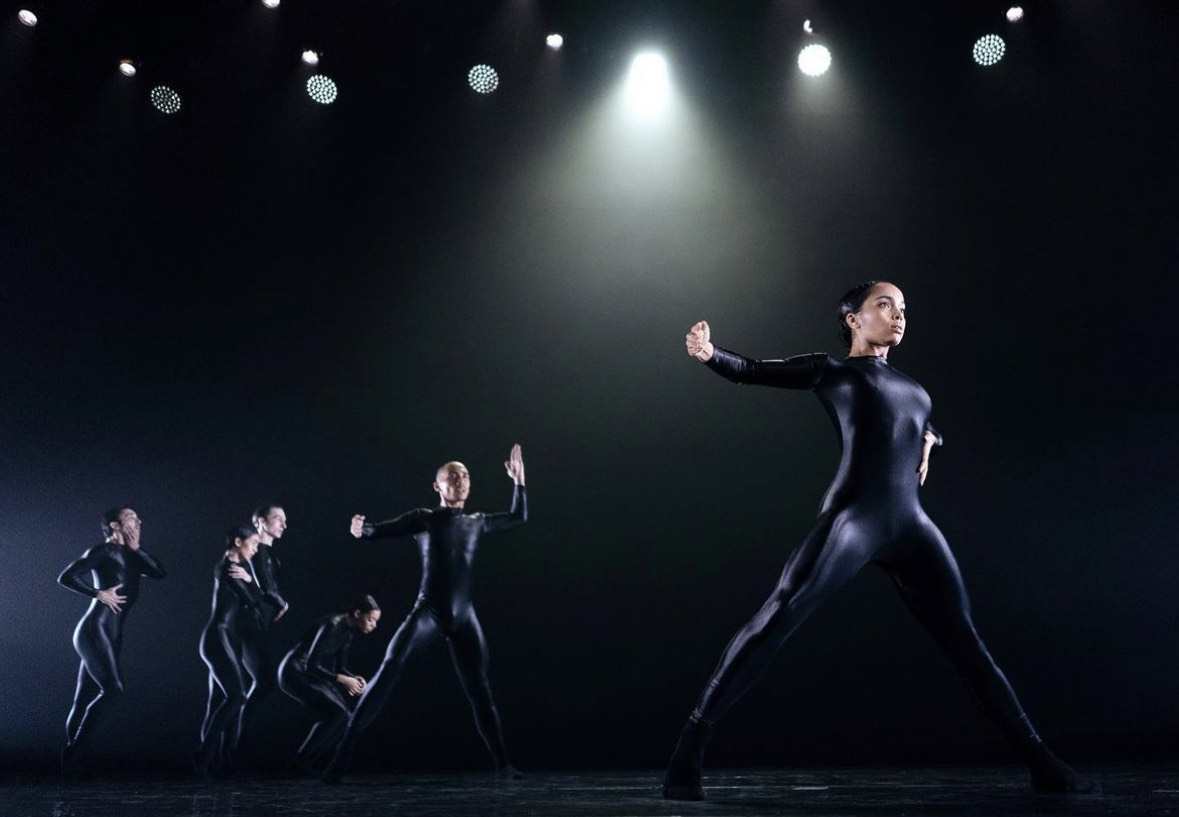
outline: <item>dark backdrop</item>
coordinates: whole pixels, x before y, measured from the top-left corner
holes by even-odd
[[[890,278],[906,291],[911,329],[889,359],[928,388],[945,441],[923,495],[966,572],[980,629],[1046,736],[1073,758],[1164,756],[1179,733],[1176,573],[1176,385],[1168,349],[1175,327],[1177,14],[1168,2],[1027,3],[1028,19],[1009,27],[998,2],[530,2],[283,3],[73,2],[42,10],[37,29],[20,27],[7,1],[0,17],[0,468],[0,753],[9,764],[50,765],[60,744],[77,665],[69,635],[87,603],[53,584],[59,570],[95,542],[100,511],[123,502],[144,517],[144,544],[168,565],[167,581],[146,583],[127,624],[124,700],[102,746],[113,762],[178,768],[195,741],[207,680],[196,649],[222,533],[264,499],[284,503],[291,528],[279,546],[291,611],[274,633],[282,645],[362,590],[378,596],[386,616],[355,662],[368,673],[415,595],[419,569],[412,541],[357,543],[345,533],[352,512],[383,517],[430,501],[436,465],[460,457],[473,471],[472,509],[500,510],[511,495],[501,464],[514,441],[523,444],[533,513],[530,525],[484,543],[477,569],[477,606],[493,650],[492,678],[516,762],[524,768],[659,766],[727,639],[770,591],[787,554],[808,528],[838,455],[828,421],[811,395],[732,387],[685,356],[681,338],[690,323],[707,317],[720,343],[757,357],[839,349],[832,312],[837,296],[858,279]],[[808,623],[716,734],[712,763],[921,762],[1011,759],[880,572],[869,569]],[[410,671],[369,739],[365,762],[379,768],[480,768],[488,763],[441,645]],[[619,114],[616,93],[641,44],[664,47],[677,95],[665,117],[638,122]],[[276,695],[248,739],[258,759],[286,759],[309,722],[298,706]],[[836,56],[831,74],[809,81],[793,65],[808,16]],[[325,108],[305,98],[299,52],[319,47],[341,97]],[[1008,36],[1008,57],[989,71],[970,62],[970,43],[991,30]],[[466,69],[484,59],[499,68],[501,89],[482,98],[465,87]],[[148,88],[162,81],[184,94],[182,113],[164,118],[146,103]],[[113,69],[123,55],[143,60],[130,82]],[[564,51],[544,51],[547,30],[564,32]]]

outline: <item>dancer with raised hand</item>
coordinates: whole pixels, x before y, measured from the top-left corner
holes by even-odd
[[[280,665],[278,673],[279,684],[283,691],[315,713],[318,719],[299,748],[292,764],[292,771],[300,774],[313,773],[327,751],[334,748],[347,724],[353,706],[366,687],[366,679],[347,668],[348,654],[355,633],[368,634],[375,630],[382,612],[373,596],[365,595],[356,601],[350,611],[321,618],[307,635],[287,653]]]
[[[127,615],[138,599],[140,575],[162,580],[166,574],[161,563],[140,546],[142,522],[134,510],[117,506],[107,511],[102,518],[103,542],[91,548],[62,572],[57,580],[63,587],[91,598],[91,603],[74,630],[73,644],[81,660],[73,704],[67,718],[67,743],[61,754],[62,774],[68,777],[80,772],[79,755],[95,725],[124,690],[119,658]]]
[[[841,336],[850,353],[844,360],[820,353],[780,360],[753,360],[713,346],[709,324],[701,320],[686,333],[687,352],[732,382],[814,391],[833,422],[843,450],[838,471],[824,498],[816,525],[789,557],[774,591],[753,618],[733,637],[683,729],[662,785],[667,799],[698,800],[704,797],[701,779],[704,750],[715,724],[763,673],[786,640],[806,618],[868,563],[876,563],[889,573],[903,600],[950,658],[984,713],[995,723],[1027,764],[1034,789],[1055,792],[1093,791],[1097,785],[1076,773],[1047,749],[973,625],[968,598],[958,567],[942,534],[921,508],[917,490],[928,477],[930,451],[943,441],[930,424],[931,401],[922,386],[890,365],[887,354],[900,343],[907,325],[903,293],[891,283],[868,281],[853,288],[842,298],[837,312]]]
[[[439,507],[415,509],[386,522],[369,525],[363,515],[354,516],[349,530],[355,538],[415,537],[422,558],[422,579],[416,604],[392,638],[378,672],[364,690],[324,776],[325,782],[338,783],[350,766],[358,735],[371,723],[385,703],[408,661],[442,637],[448,643],[454,667],[474,713],[476,726],[492,756],[497,776],[513,779],[523,777],[509,762],[502,727],[487,677],[489,658],[487,645],[471,600],[473,559],[483,536],[519,525],[527,520],[527,500],[521,447],[516,444],[504,466],[515,487],[510,512],[493,514],[463,513],[470,489],[470,474],[461,462],[448,462],[438,469],[433,486],[440,499]]]
[[[263,620],[267,612],[264,597],[249,563],[257,551],[259,536],[252,527],[240,526],[230,530],[226,536],[224,553],[214,570],[214,584],[211,615],[200,638],[200,656],[209,669],[209,700],[200,733],[200,743],[192,757],[194,769],[201,778],[211,773],[225,775],[235,772],[236,755],[243,728],[243,713],[249,689],[258,679],[250,678],[244,655],[249,650],[258,648],[257,643],[263,636]]]

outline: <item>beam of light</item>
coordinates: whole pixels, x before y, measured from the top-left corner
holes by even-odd
[[[18,18],[21,23],[27,26],[32,27],[37,25],[38,19],[33,11],[25,9],[23,9],[18,12]]]
[[[267,8],[272,9],[277,8],[280,4],[281,0],[262,0],[262,4]]]
[[[133,61],[129,59],[124,59],[119,61],[119,70],[121,74],[128,77],[132,77],[136,75],[137,69]]]
[[[1011,22],[1019,22],[1024,16],[1024,11],[1022,7],[1014,6],[1007,10],[1006,15],[1007,20]]]
[[[167,86],[157,86],[150,91],[150,99],[153,106],[162,113],[169,115],[176,114],[181,108],[181,97],[176,91]]]
[[[973,45],[973,55],[975,62],[982,66],[992,66],[996,64],[1003,58],[1006,48],[1004,40],[998,35],[991,34],[983,36]]]
[[[468,74],[468,81],[472,89],[481,94],[489,94],[496,90],[499,84],[499,75],[490,65],[480,64],[471,68]]]
[[[561,49],[565,40],[562,35],[558,33],[551,33],[546,38],[546,44],[548,48],[555,51]]]
[[[631,110],[644,115],[650,115],[658,113],[666,107],[670,93],[670,84],[667,63],[662,55],[652,52],[644,52],[636,56],[632,62],[627,83],[627,101]]]
[[[314,50],[308,49],[303,52],[301,57],[302,62],[310,66],[318,65],[321,56]]]
[[[802,49],[799,54],[798,61],[799,69],[805,74],[813,77],[822,76],[831,66],[831,55],[828,49],[820,44],[811,44]]]
[[[307,93],[315,102],[326,105],[333,103],[336,99],[338,95],[338,90],[336,85],[333,80],[326,76],[317,74],[309,78],[306,84]]]

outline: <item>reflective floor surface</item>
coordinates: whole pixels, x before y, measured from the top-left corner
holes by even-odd
[[[501,783],[485,774],[393,775],[356,775],[340,786],[328,786],[316,780],[244,780],[213,782],[174,780],[120,780],[66,784],[45,780],[15,780],[0,784],[0,817],[249,817],[271,815],[286,817],[571,817],[676,817],[683,814],[716,817],[898,815],[922,817],[1050,815],[1179,815],[1179,770],[1142,766],[1082,770],[1101,781],[1105,793],[1080,797],[1034,796],[1027,787],[1022,772],[1013,768],[929,769],[840,769],[719,771],[706,776],[708,800],[702,803],[673,803],[659,798],[659,771],[536,773],[521,782]]]

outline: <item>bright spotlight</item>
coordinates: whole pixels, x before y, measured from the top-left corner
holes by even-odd
[[[338,90],[335,82],[326,76],[317,74],[309,78],[306,85],[308,95],[315,101],[321,104],[327,105],[335,101],[338,95]]]
[[[318,64],[320,59],[320,55],[316,51],[308,49],[302,53],[302,62],[310,66],[314,66]]]
[[[137,73],[137,69],[133,61],[129,59],[124,59],[119,61],[119,70],[124,76],[133,77]]]
[[[1009,22],[1018,22],[1023,18],[1024,14],[1023,8],[1018,6],[1012,6],[1006,13],[1006,17]]]
[[[272,9],[277,8],[280,4],[281,0],[262,0],[262,4],[267,8]]]
[[[811,44],[802,49],[798,58],[798,66],[803,73],[809,76],[816,77],[822,75],[831,67],[831,54],[825,46],[818,44]]]
[[[489,94],[496,90],[499,84],[499,78],[495,69],[488,65],[480,64],[471,68],[468,74],[468,81],[472,89],[481,94]]]
[[[18,11],[18,18],[21,23],[27,26],[32,27],[37,25],[38,19],[36,15],[31,11],[26,9]]]
[[[629,104],[632,109],[641,113],[656,113],[666,104],[670,87],[667,63],[663,56],[652,52],[646,52],[636,56],[631,65],[627,87]]]
[[[562,35],[558,33],[551,33],[546,38],[546,45],[551,49],[555,51],[562,48],[564,40]]]
[[[974,60],[981,66],[992,66],[999,62],[1004,55],[1006,48],[1004,40],[998,35],[990,34],[982,37],[974,44],[973,51]]]
[[[181,105],[181,97],[176,91],[167,86],[157,86],[151,90],[150,95],[151,102],[155,108],[166,115],[170,115],[179,112]]]

